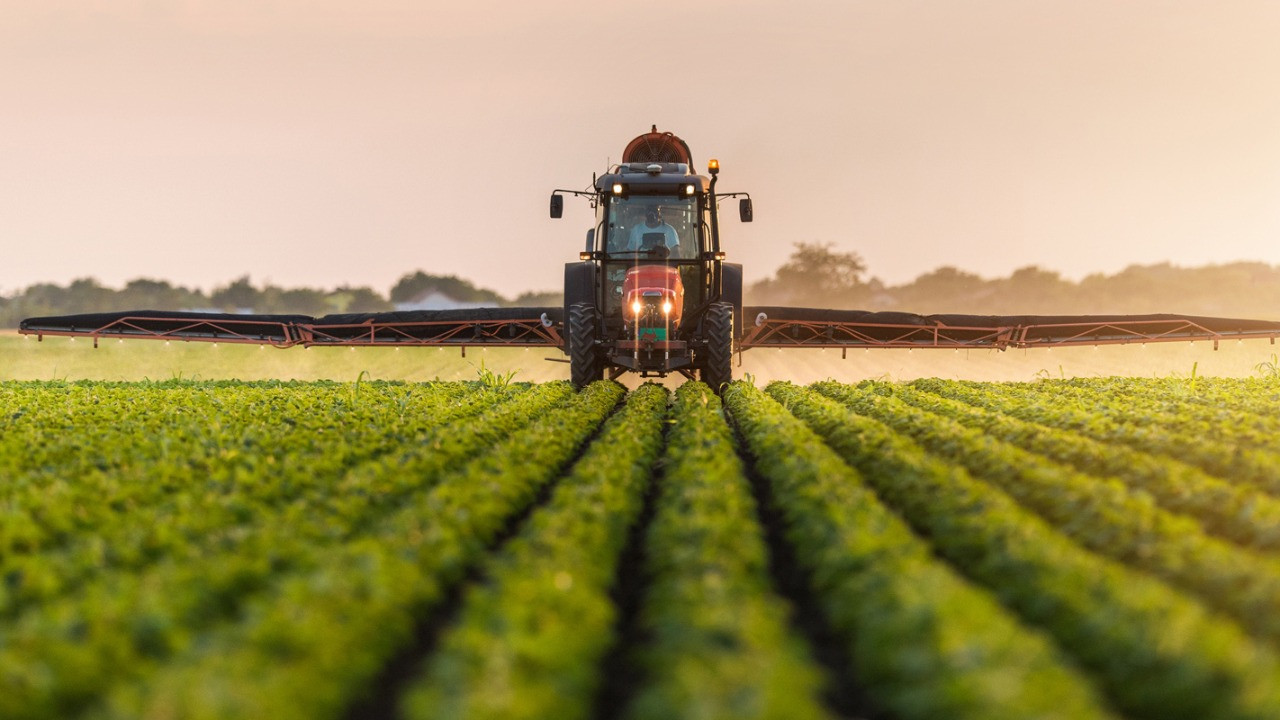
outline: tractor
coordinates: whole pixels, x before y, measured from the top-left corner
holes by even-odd
[[[753,220],[752,202],[747,192],[717,193],[718,159],[708,161],[708,176],[695,174],[688,144],[670,132],[660,132],[654,129],[633,139],[624,149],[621,162],[595,177],[590,191],[556,190],[551,195],[550,216],[561,219],[565,194],[587,198],[596,217],[577,262],[566,263],[564,278],[564,352],[568,355],[573,385],[581,387],[607,375],[612,379],[630,371],[645,377],[660,377],[676,372],[718,388],[732,380],[732,360],[736,338],[742,337],[742,266],[726,262],[719,238],[719,201],[737,196],[741,222]]]
[[[1221,339],[1268,338],[1273,345],[1280,334],[1280,321],[1188,316],[1177,314],[1121,315],[960,315],[794,307],[744,307],[742,266],[725,262],[719,232],[719,201],[737,197],[741,222],[753,219],[751,197],[745,192],[717,193],[718,160],[710,159],[707,176],[694,174],[691,152],[683,139],[655,127],[627,144],[620,163],[594,179],[590,190],[554,190],[550,202],[550,217],[562,218],[565,194],[585,198],[596,213],[578,261],[565,265],[564,307],[503,307],[332,314],[317,318],[298,315],[245,315],[176,310],[138,310],[23,319],[19,331],[25,335],[91,337],[96,348],[101,338],[247,343],[283,348],[332,346],[457,347],[531,347],[557,348],[567,356],[573,384],[579,387],[631,371],[650,378],[679,373],[719,389],[731,380],[733,353],[753,348],[837,348],[844,359],[849,349],[1006,349],[1210,340],[1216,350]]]

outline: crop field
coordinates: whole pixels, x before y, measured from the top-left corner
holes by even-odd
[[[298,719],[351,718],[1065,718],[1280,718],[1280,383],[1273,368],[1258,378],[1056,379],[1004,384],[951,380],[731,384],[718,397],[702,384],[624,386],[600,381],[577,393],[564,381],[525,383],[489,371],[470,381],[245,382],[169,379],[150,382],[0,381],[0,718]]]

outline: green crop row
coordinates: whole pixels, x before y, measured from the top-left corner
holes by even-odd
[[[255,598],[238,621],[203,637],[184,654],[170,659],[155,676],[135,685],[117,688],[109,700],[107,717],[140,717],[317,719],[339,717],[365,694],[388,661],[411,641],[416,622],[440,603],[445,593],[477,561],[507,524],[566,466],[625,393],[615,382],[597,382],[573,398],[568,404],[540,415],[534,423],[502,440],[473,461],[448,473],[427,491],[407,501],[367,536],[331,546],[318,568],[286,577],[268,597]]]
[[[751,490],[717,397],[702,383],[685,383],[677,392],[664,469],[653,521],[646,538],[645,571],[649,580],[641,612],[641,627],[645,640],[638,652],[642,671],[627,717],[635,719],[716,718],[827,718],[818,699],[819,673],[802,644],[789,630],[787,605],[773,592],[769,578],[767,553]]]
[[[815,433],[760,391],[740,381],[725,391],[726,403],[760,474],[765,478],[785,523],[784,534],[792,546],[830,625],[849,649],[861,683],[876,702],[900,718],[1099,718],[1111,716],[1088,681],[1040,634],[1025,628],[987,593],[975,588],[933,557],[930,550]],[[785,404],[794,404],[785,387],[774,390]]]
[[[1128,378],[1110,378],[1085,384],[1070,380],[1047,380],[1023,386],[1029,390],[1073,397],[1092,403],[1098,412],[1105,413],[1117,423],[1139,427],[1155,427],[1167,432],[1193,436],[1215,441],[1237,443],[1272,449],[1279,447],[1280,419],[1274,411],[1274,399],[1257,402],[1251,401],[1251,395],[1214,393],[1216,402],[1208,405],[1200,395],[1208,390],[1198,385],[1194,392],[1184,387],[1181,392],[1151,393],[1151,385]]]
[[[250,601],[263,594],[270,596],[288,579],[323,568],[334,545],[353,544],[382,531],[385,516],[413,498],[428,494],[441,477],[530,422],[530,416],[563,406],[573,395],[568,383],[553,383],[539,387],[468,422],[446,426],[428,442],[400,453],[358,465],[306,503],[296,503],[256,525],[231,526],[200,554],[166,559],[140,572],[107,572],[78,588],[76,593],[34,605],[4,627],[0,645],[0,677],[5,677],[5,691],[0,693],[0,717],[64,717],[85,706],[115,683],[142,679],[175,656],[199,646],[207,628],[242,615]]]
[[[1196,518],[1207,531],[1252,548],[1270,551],[1280,549],[1280,499],[1211,476],[1198,468],[1171,459],[1092,439],[1079,434],[1049,427],[944,397],[952,383],[940,380],[919,380],[894,389],[894,396],[914,406],[951,419],[985,434],[1093,475],[1116,478],[1135,490],[1149,493],[1161,506]]]
[[[0,438],[0,457],[9,460],[0,497],[5,506],[0,555],[38,551],[118,525],[137,527],[135,512],[164,510],[169,494],[197,492],[210,497],[237,483],[257,483],[291,469],[287,461],[297,456],[332,465],[395,446],[405,430],[412,434],[419,414],[410,415],[410,422],[397,422],[388,409],[394,400],[427,415],[448,409],[447,402],[464,396],[465,388],[457,384],[414,391],[402,386],[365,387],[363,392],[376,398],[359,409],[346,407],[343,387],[313,387],[304,393],[291,386],[228,388],[197,386],[152,388],[52,386],[23,389],[28,407]]]
[[[179,450],[135,476],[73,485],[98,488],[101,496],[73,498],[51,492],[37,500],[10,499],[3,521],[8,539],[24,538],[0,555],[0,575],[10,579],[0,593],[0,616],[10,615],[31,602],[48,600],[76,586],[86,578],[112,569],[136,571],[161,560],[197,557],[235,541],[227,536],[235,529],[269,525],[283,512],[297,512],[325,501],[350,469],[384,455],[402,456],[407,448],[430,442],[454,423],[524,393],[492,393],[451,387],[448,393],[427,392],[423,403],[408,395],[400,397],[414,419],[401,423],[394,421],[400,403],[374,397],[368,407],[381,406],[388,411],[343,415],[323,406],[329,394],[318,391],[320,407],[298,399],[290,403],[298,419],[283,424],[253,403],[251,412],[223,413],[245,418],[246,428],[224,426],[219,442],[243,448],[219,458],[215,469]],[[49,538],[50,516],[74,517],[80,529],[63,522],[63,538]],[[97,452],[91,424],[78,425],[78,434],[90,436],[79,454],[91,456]],[[140,435],[133,443],[145,452],[148,445],[171,442],[172,435]],[[39,495],[47,490],[27,485],[24,494]],[[120,494],[125,484],[130,497],[122,510]],[[288,429],[267,434],[262,427]],[[188,406],[187,396],[175,399]]]
[[[645,385],[631,394],[624,409],[611,417],[597,439],[565,478],[559,481],[547,505],[535,512],[522,532],[485,565],[485,580],[467,591],[459,620],[444,634],[424,676],[417,679],[403,703],[405,718],[554,718],[565,720],[588,717],[600,682],[600,661],[615,641],[616,609],[609,594],[629,530],[639,517],[652,468],[661,450],[668,394],[660,385]]]
[[[167,480],[163,465],[178,460],[200,465],[224,481],[229,472],[220,468],[237,455],[261,454],[274,448],[261,440],[284,441],[304,446],[314,438],[290,435],[300,423],[322,435],[362,431],[369,423],[370,413],[378,415],[379,426],[403,424],[410,405],[469,395],[474,389],[463,383],[439,383],[417,386],[389,383],[338,384],[256,383],[246,384],[182,382],[144,385],[101,383],[7,383],[0,386],[0,393],[19,409],[0,418],[4,431],[0,439],[0,472],[16,481],[0,489],[0,499],[30,484],[56,485],[74,477],[77,483],[59,490],[74,491],[81,489],[83,475],[107,477],[127,490],[137,479]],[[401,415],[388,423],[386,405],[400,405]]]
[[[1204,608],[1162,583],[1081,549],[1002,493],[971,478],[965,471],[927,456],[919,447],[876,421],[858,415],[815,392],[784,384],[773,384],[768,392],[814,429],[870,482],[883,499],[930,539],[937,552],[996,593],[1029,622],[1044,628],[1102,683],[1114,703],[1129,716],[1156,718],[1280,718],[1280,667],[1272,651],[1248,638],[1238,626],[1209,614]]]
[[[1230,442],[1214,441],[1184,433],[1166,432],[1158,427],[1136,427],[1119,422],[1113,417],[1096,413],[1090,400],[1038,392],[1027,387],[1015,388],[992,384],[952,382],[941,394],[977,406],[1002,412],[1021,419],[1075,432],[1102,442],[1125,445],[1146,452],[1179,460],[1198,467],[1219,478],[1259,489],[1280,497],[1280,453]]]
[[[444,424],[424,431],[415,442],[348,467],[300,461],[296,472],[280,468],[278,474],[267,469],[255,482],[241,482],[212,489],[198,474],[189,478],[185,489],[172,491],[157,500],[165,509],[154,516],[143,505],[122,518],[119,533],[87,534],[85,539],[46,553],[5,558],[9,581],[0,592],[0,616],[11,615],[36,602],[47,603],[73,589],[86,596],[96,593],[93,587],[81,588],[82,584],[102,575],[109,597],[134,597],[137,588],[163,589],[196,571],[195,586],[209,590],[204,606],[226,595],[217,582],[225,570],[235,577],[228,591],[238,594],[246,581],[240,562],[212,563],[218,557],[257,557],[268,551],[273,559],[270,567],[258,568],[252,574],[281,572],[294,563],[293,557],[313,553],[313,544],[339,532],[355,532],[406,492],[411,492],[452,463],[478,451],[498,437],[487,428],[502,427],[568,398],[571,390],[562,384],[542,386],[507,403],[493,406],[494,396],[476,393],[476,403],[462,403],[468,416],[489,405],[478,433],[461,424]],[[206,574],[196,562],[213,565],[216,571]],[[135,515],[140,525],[129,527]],[[147,569],[159,565],[157,574]],[[388,470],[411,470],[407,474]]]
[[[925,450],[967,469],[973,477],[996,486],[1086,548],[1151,573],[1199,596],[1203,602],[1231,615],[1255,635],[1280,643],[1280,563],[1209,536],[1191,517],[1175,515],[1155,506],[1146,494],[1135,494],[1118,481],[1096,478],[1073,471],[985,433],[939,415],[920,410],[892,396],[896,389],[885,383],[857,387],[826,381],[812,386],[815,390],[917,442]]]
[[[347,718],[396,705],[408,720],[449,717],[826,717],[834,709],[897,718],[1280,718],[1280,479],[1280,385],[1271,380],[1103,378],[1002,385],[931,380],[897,384],[728,385],[723,402],[698,382],[675,394],[649,384],[628,396],[616,383],[489,386],[479,383],[0,383],[0,718]],[[782,577],[808,614],[795,618],[771,585]]]
[[[1280,383],[1274,378],[1216,378],[1212,377],[1151,379],[1109,377],[1105,378],[1075,379],[1053,382],[1075,387],[1165,403],[1191,414],[1211,420],[1225,411],[1245,420],[1247,424],[1275,432],[1280,431],[1280,419],[1275,416],[1274,409],[1280,401]]]

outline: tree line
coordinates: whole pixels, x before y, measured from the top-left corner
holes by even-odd
[[[745,291],[745,304],[915,312],[999,315],[1022,314],[1119,314],[1162,313],[1267,319],[1280,318],[1280,267],[1258,262],[1241,262],[1184,269],[1167,263],[1131,266],[1115,274],[1092,274],[1078,281],[1066,280],[1059,273],[1033,266],[1018,269],[1007,277],[987,278],[953,267],[941,267],[900,285],[891,285],[869,275],[867,265],[858,253],[837,251],[831,244],[797,243],[790,258],[770,277],[752,284]],[[89,277],[66,284],[38,283],[10,296],[0,296],[0,327],[15,327],[25,317],[147,309],[318,315],[388,311],[434,292],[456,301],[492,306],[556,306],[562,302],[561,292],[530,292],[510,298],[453,275],[435,275],[418,271],[402,276],[386,295],[366,286],[327,289],[256,286],[245,276],[207,292],[152,279],[134,279],[119,289],[108,288]]]
[[[454,275],[435,275],[418,271],[402,277],[385,295],[367,286],[346,286],[330,289],[308,287],[284,288],[269,283],[255,286],[247,275],[207,292],[154,279],[134,279],[119,289],[110,288],[91,278],[77,279],[64,286],[52,283],[35,284],[10,296],[0,296],[0,327],[14,328],[24,318],[57,315],[134,310],[198,311],[240,313],[323,315],[334,313],[363,313],[395,310],[397,303],[410,303],[430,293],[436,293],[456,301],[494,306],[555,305],[560,303],[561,293],[526,293],[510,299]]]
[[[1096,273],[1074,282],[1053,271],[1034,266],[1017,269],[1008,276],[990,279],[953,267],[941,267],[901,285],[891,285],[869,276],[866,264],[857,253],[836,251],[830,244],[798,243],[792,255],[774,276],[751,285],[746,292],[746,304],[898,311],[926,314],[945,313],[991,315],[1052,314],[1137,314],[1158,313],[1266,319],[1280,318],[1280,267],[1258,262],[1241,262],[1185,268],[1165,263],[1131,266],[1115,274]]]

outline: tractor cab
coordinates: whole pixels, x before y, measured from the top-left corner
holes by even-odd
[[[660,377],[674,371],[691,376],[698,370],[714,388],[729,380],[734,327],[740,329],[741,299],[741,267],[724,263],[717,232],[716,160],[709,165],[710,177],[694,174],[688,146],[672,133],[660,133],[655,129],[634,139],[623,152],[623,162],[596,177],[591,191],[558,191],[552,196],[551,217],[561,217],[563,193],[589,197],[595,211],[595,220],[579,262],[566,264],[565,305],[566,349],[573,367],[573,382],[579,386],[600,378],[608,368],[613,378],[627,370]]]
[[[713,250],[706,194],[646,193],[631,183],[623,184],[624,191],[614,195],[612,187],[630,179],[624,174],[606,174],[599,179],[605,189],[598,207],[593,255],[599,259],[605,287],[602,308],[606,321],[622,318],[625,307],[624,284],[629,272],[641,266],[656,266],[668,269],[684,287],[683,295],[689,306],[682,305],[680,310],[692,309],[705,300],[713,269],[704,259]],[[687,181],[685,187],[696,188],[706,179],[680,174],[677,178]],[[658,277],[652,273],[646,273],[642,277]]]

